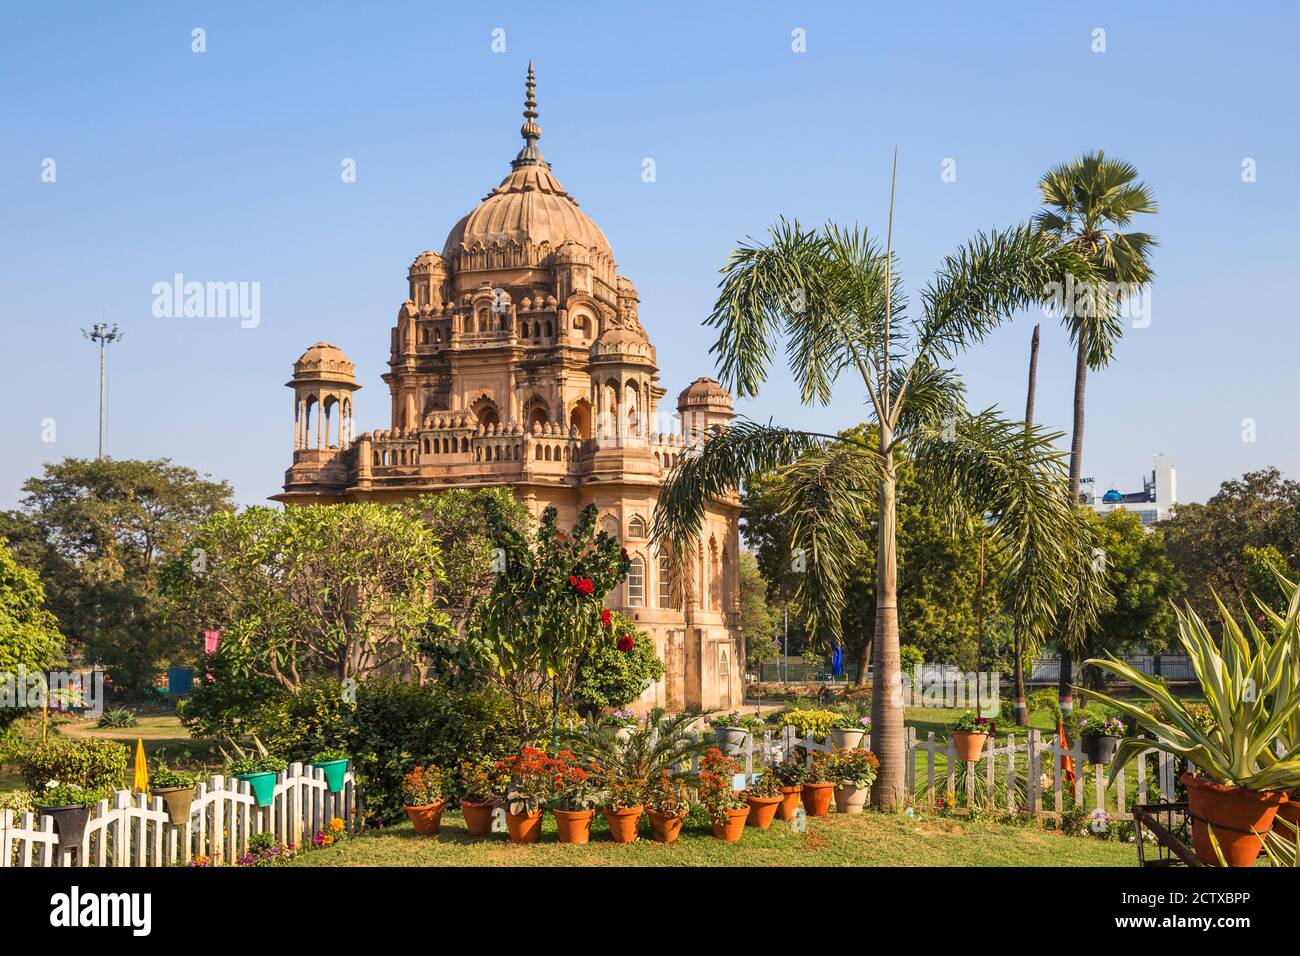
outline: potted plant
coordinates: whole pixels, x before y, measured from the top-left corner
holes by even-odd
[[[807,775],[806,763],[796,756],[792,756],[771,767],[771,771],[779,783],[778,790],[782,797],[776,812],[779,819],[786,822],[793,819],[801,798],[802,787]]]
[[[830,741],[833,747],[844,749],[851,749],[861,747],[870,722],[870,717],[859,718],[855,716],[841,715],[836,720],[830,732]]]
[[[191,806],[196,794],[196,780],[193,774],[170,769],[160,762],[152,772],[149,779],[151,794],[163,800],[171,822],[175,826],[183,826],[189,822]]]
[[[284,759],[267,754],[255,757],[246,755],[236,758],[229,763],[229,773],[235,776],[237,780],[248,782],[258,807],[269,807],[273,801],[276,776],[287,768],[287,763]]]
[[[801,799],[808,817],[818,817],[827,815],[837,781],[832,777],[828,753],[819,751],[811,754],[811,761],[807,764],[801,790]]]
[[[601,719],[600,726],[601,732],[620,742],[624,742],[633,734],[639,723],[638,718],[625,708],[617,708]]]
[[[560,842],[568,844],[588,844],[592,821],[600,798],[599,779],[599,767],[582,768],[576,762],[571,751],[562,750],[551,763],[554,788],[551,809],[556,822]]]
[[[1089,713],[1080,726],[1080,740],[1085,757],[1089,763],[1100,765],[1108,764],[1114,756],[1120,741],[1126,732],[1126,725],[1117,717],[1103,717]]]
[[[979,716],[968,710],[957,718],[951,727],[957,758],[963,761],[970,762],[980,760],[988,737],[995,733],[995,724],[992,719]]]
[[[880,764],[874,753],[857,747],[856,749],[833,751],[830,759],[831,773],[837,783],[834,792],[836,812],[843,814],[857,814],[862,812]]]
[[[342,791],[349,758],[347,751],[341,748],[328,748],[317,753],[309,765],[323,769],[327,786],[330,793],[338,793]]]
[[[710,718],[717,746],[723,754],[730,756],[740,755],[751,745],[753,731],[761,727],[763,722],[754,717],[743,717],[735,711],[726,714],[716,715]]]
[[[522,747],[520,752],[498,763],[498,768],[508,775],[510,781],[504,800],[506,822],[510,841],[517,844],[539,843],[545,802],[553,794],[553,782],[550,775],[550,762],[542,751],[533,747]]]
[[[34,800],[38,812],[53,817],[60,847],[80,845],[93,806],[104,796],[102,792],[52,780],[46,783],[45,788],[37,793]]]
[[[710,818],[713,836],[718,839],[733,843],[741,839],[750,807],[742,796],[733,789],[733,779],[740,770],[736,762],[715,747],[710,749],[701,763],[699,773],[699,804],[704,807]]]
[[[604,800],[602,812],[609,826],[611,836],[616,843],[630,843],[635,841],[640,818],[644,810],[643,795],[646,781],[628,775],[618,770],[605,770],[604,775]]]
[[[1289,659],[1293,652],[1300,611],[1294,592],[1286,617],[1270,614],[1274,639],[1250,621],[1244,630],[1220,603],[1221,636],[1216,638],[1191,607],[1178,611],[1178,637],[1190,661],[1214,722],[1207,728],[1201,727],[1186,705],[1161,682],[1112,657],[1087,661],[1115,674],[1160,704],[1163,721],[1132,703],[1094,691],[1088,692],[1150,734],[1150,740],[1130,737],[1121,740],[1109,774],[1112,783],[1121,768],[1149,746],[1184,759],[1197,771],[1180,777],[1187,789],[1195,853],[1202,862],[1215,865],[1221,853],[1229,866],[1252,866],[1260,853],[1262,835],[1270,829],[1288,791],[1300,790],[1300,761],[1294,746],[1282,756],[1275,751],[1281,729],[1300,714],[1300,683],[1290,675]]]
[[[485,836],[491,832],[493,811],[510,784],[510,779],[499,761],[485,759],[477,761],[462,762],[459,775],[461,792],[459,803],[468,832],[474,836]]]
[[[655,842],[669,844],[676,841],[690,806],[687,781],[681,776],[663,769],[647,783],[642,800],[651,823],[652,837]]]
[[[748,811],[745,825],[765,830],[769,828],[782,800],[779,779],[768,769],[752,777],[742,795],[747,805]]]
[[[441,818],[446,804],[443,788],[443,773],[435,764],[431,763],[423,766],[417,765],[403,777],[402,784],[404,808],[417,834],[424,836],[437,835],[440,829]]]

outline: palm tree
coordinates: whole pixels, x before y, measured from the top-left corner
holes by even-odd
[[[1128,290],[1148,284],[1154,276],[1147,257],[1157,242],[1149,233],[1118,231],[1129,224],[1136,214],[1157,212],[1156,202],[1146,184],[1137,181],[1137,169],[1124,161],[1108,159],[1100,149],[1054,168],[1041,177],[1040,188],[1045,208],[1034,217],[1037,227],[1061,245],[1071,247],[1087,259],[1100,279],[1108,284],[1108,298],[1101,303],[1087,295],[1060,296],[1062,318],[1076,348],[1072,436],[1069,470],[1071,500],[1079,501],[1084,434],[1086,381],[1089,369],[1098,370],[1108,365],[1123,328],[1115,309]],[[1058,694],[1063,711],[1072,710],[1072,646],[1063,638]]]
[[[1088,288],[1097,282],[1092,267],[1078,251],[1029,226],[979,235],[946,261],[921,294],[920,317],[907,319],[888,239],[884,250],[863,231],[830,225],[817,232],[780,220],[764,245],[749,241],[734,251],[724,268],[718,300],[706,324],[720,330],[714,350],[721,376],[740,398],[755,395],[767,376],[777,340],[783,336],[790,370],[806,404],[827,403],[840,374],[851,371],[861,378],[875,434],[870,439],[800,431],[742,420],[708,433],[676,466],[661,489],[652,534],[685,564],[698,548],[698,532],[709,500],[732,492],[757,471],[781,469],[795,546],[806,555],[806,569],[795,597],[811,633],[833,639],[844,604],[844,584],[870,501],[878,508],[872,745],[882,765],[872,793],[875,806],[894,809],[906,801],[896,562],[897,457],[904,454],[914,463],[927,503],[953,522],[988,522],[989,545],[1008,557],[1004,596],[1018,617],[1046,627],[1077,582],[1097,583],[1086,572],[1073,576],[1086,532],[1068,498],[1064,463],[1052,443],[1057,437],[987,410],[972,414],[965,409],[963,386],[946,363],[1042,295],[1049,282],[1067,274]]]

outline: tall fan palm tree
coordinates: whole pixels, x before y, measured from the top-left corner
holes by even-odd
[[[1137,168],[1121,160],[1109,159],[1100,150],[1051,169],[1041,178],[1040,189],[1045,207],[1034,219],[1038,229],[1063,246],[1068,246],[1086,258],[1107,286],[1107,298],[1099,302],[1089,294],[1061,295],[1058,300],[1063,321],[1076,348],[1072,436],[1069,472],[1071,500],[1079,501],[1085,421],[1085,396],[1088,371],[1104,368],[1112,358],[1114,346],[1124,332],[1116,307],[1130,290],[1148,284],[1154,276],[1148,258],[1157,241],[1148,233],[1120,231],[1138,214],[1157,212],[1157,205],[1148,187],[1138,180]],[[1072,648],[1067,637],[1061,636],[1061,667],[1058,692],[1063,711],[1072,709]]]
[[[876,431],[875,440],[841,437],[743,421],[707,433],[673,470],[660,492],[652,533],[684,565],[699,551],[698,533],[708,500],[731,492],[757,471],[782,468],[795,545],[807,557],[796,600],[810,629],[828,640],[838,628],[852,552],[861,537],[867,503],[875,499],[878,510],[872,745],[881,763],[872,802],[880,808],[898,807],[906,800],[896,561],[896,457],[904,453],[913,461],[928,503],[954,522],[987,521],[989,547],[1003,549],[1009,561],[1004,595],[1018,617],[1046,627],[1075,588],[1101,586],[1079,561],[1087,534],[1067,494],[1066,472],[1053,435],[990,411],[967,412],[961,383],[946,363],[1041,295],[1050,281],[1069,275],[1086,286],[1097,281],[1088,259],[1028,225],[978,236],[945,262],[921,294],[920,317],[907,319],[888,241],[884,250],[862,231],[829,225],[817,232],[780,220],[765,244],[743,243],[724,266],[718,301],[706,324],[720,330],[714,351],[721,375],[740,397],[753,396],[767,378],[777,339],[784,337],[788,365],[806,404],[827,403],[842,372],[859,375]]]

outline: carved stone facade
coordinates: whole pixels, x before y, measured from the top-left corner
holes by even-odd
[[[294,365],[294,457],[277,500],[290,504],[399,499],[441,489],[510,486],[536,517],[547,505],[558,508],[562,525],[572,524],[587,503],[599,506],[602,527],[620,538],[633,560],[633,571],[606,603],[632,617],[651,635],[666,666],[666,678],[643,695],[640,705],[735,707],[743,703],[744,642],[739,625],[739,502],[732,496],[711,505],[696,553],[687,557],[688,587],[675,580],[647,537],[658,491],[667,472],[703,432],[733,419],[732,398],[714,379],[699,378],[677,397],[677,415],[659,419],[661,389],[654,347],[640,321],[637,288],[618,272],[607,238],[558,182],[540,151],[533,72],[530,64],[522,148],[507,177],[453,228],[441,252],[421,252],[408,271],[408,293],[391,331],[389,360],[390,428],[353,433],[354,368],[342,351],[328,343],[313,344]]]

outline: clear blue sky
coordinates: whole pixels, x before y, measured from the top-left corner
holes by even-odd
[[[1036,179],[1051,165],[1098,146],[1137,165],[1160,201],[1151,326],[1128,330],[1113,367],[1090,378],[1085,474],[1131,491],[1158,451],[1173,459],[1183,500],[1204,500],[1223,480],[1269,463],[1300,477],[1296,418],[1298,158],[1297,53],[1300,19],[1293,4],[702,4],[190,3],[6,4],[0,15],[0,298],[7,407],[0,436],[0,508],[15,504],[21,482],[48,460],[96,453],[96,353],[78,330],[97,321],[117,322],[127,335],[111,359],[109,453],[116,457],[167,457],[231,481],[244,504],[277,492],[291,453],[290,363],[314,340],[335,341],[359,366],[358,427],[387,426],[388,396],[380,378],[408,264],[424,248],[440,249],[451,226],[503,177],[517,148],[524,71],[536,59],[544,151],[559,178],[610,237],[621,271],[635,280],[670,395],[713,367],[700,321],[712,306],[718,268],[740,237],[760,234],[779,214],[884,228],[891,150],[901,150],[895,242],[910,289],[974,230],[1021,221],[1037,208]],[[229,319],[155,319],[150,287],[178,272],[190,279],[261,282],[261,326],[250,330]],[[974,403],[1021,413],[1031,317],[1023,317],[960,361]],[[862,396],[847,380],[829,409],[802,409],[782,373],[742,412],[795,425],[845,426],[862,418]],[[1068,428],[1072,362],[1064,331],[1044,319],[1038,419]],[[356,158],[358,182],[340,182],[343,158]],[[206,29],[207,53],[191,53],[192,28]],[[1258,182],[1241,182],[1242,159],[1257,161]],[[806,30],[807,53],[791,52],[793,29]],[[57,182],[41,182],[43,159],[56,160]],[[1106,53],[1091,52],[1095,27],[1106,29]],[[940,180],[944,159],[956,159],[957,182]],[[493,29],[505,29],[506,53],[491,52]],[[644,158],[656,160],[657,182],[641,181]],[[1257,441],[1242,442],[1242,419],[1255,419]],[[42,420],[55,420],[56,442],[42,443]]]

